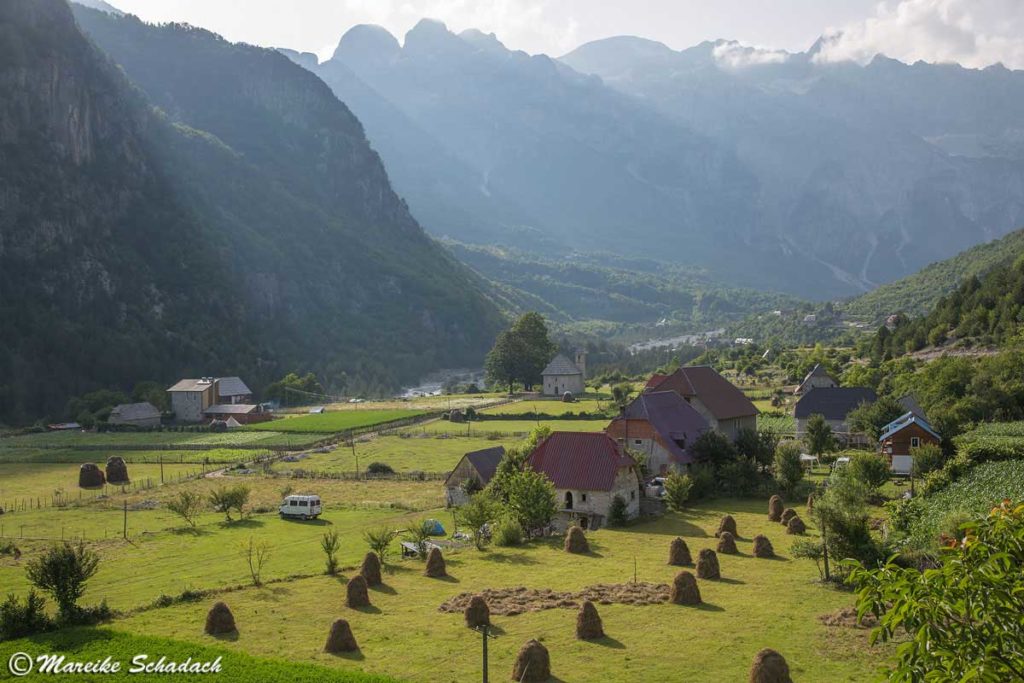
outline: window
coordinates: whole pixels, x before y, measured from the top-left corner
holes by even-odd
[[[299,505],[303,507],[308,507],[308,501],[302,500],[303,501],[299,501]]]
[[[289,506],[298,506],[298,501],[294,500],[290,500],[292,501],[289,501]]]
[[[634,439],[634,445],[639,446],[641,446],[643,443],[644,442],[640,439]]]
[[[920,446],[920,437],[911,437],[911,447],[916,448]]]
[[[636,491],[631,491],[631,500],[635,500],[636,495]]]
[[[581,502],[586,502],[587,500],[587,494],[585,493],[581,493]]]

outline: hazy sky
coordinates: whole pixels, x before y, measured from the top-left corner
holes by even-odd
[[[907,61],[957,61],[969,66],[982,66],[1000,61],[1013,68],[1024,68],[1024,0],[743,0],[291,0],[109,0],[116,6],[149,21],[182,21],[213,30],[234,41],[294,48],[328,57],[342,34],[355,23],[380,23],[400,38],[422,17],[441,19],[454,31],[472,27],[495,33],[508,47],[558,56],[585,42],[607,36],[629,34],[658,40],[678,49],[707,39],[730,38],[751,45],[801,51],[824,33],[843,33],[828,46],[826,58],[866,60],[879,52]]]

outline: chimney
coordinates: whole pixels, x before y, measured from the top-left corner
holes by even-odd
[[[578,368],[581,372],[583,376],[583,380],[587,378],[586,363],[586,355],[587,355],[585,350],[577,350],[575,357],[575,363]]]

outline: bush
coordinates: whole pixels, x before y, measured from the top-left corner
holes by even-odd
[[[250,488],[243,484],[239,484],[231,487],[220,487],[209,494],[209,499],[214,511],[225,514],[227,522],[233,521],[231,515],[232,510],[236,511],[241,519],[244,513],[244,507],[248,502],[250,494]]]
[[[690,466],[687,475],[690,479],[692,483],[690,494],[690,500],[699,500],[709,498],[715,495],[716,489],[715,473],[714,468],[710,465],[705,465],[695,464]]]
[[[932,444],[928,444],[910,450],[913,457],[913,474],[917,477],[923,477],[932,472],[941,469],[945,462],[946,458],[939,446]]]
[[[14,593],[8,595],[6,601],[0,605],[0,641],[11,640],[40,633],[54,628],[54,624],[45,612],[45,599],[34,590],[30,590],[23,604]]]
[[[785,492],[793,492],[804,476],[804,468],[800,459],[801,451],[799,444],[793,441],[789,441],[781,444],[776,450],[774,461],[774,479]]]
[[[366,469],[366,473],[373,475],[390,475],[395,473],[393,468],[385,463],[373,462],[368,465]]]
[[[627,505],[625,500],[619,495],[615,495],[610,506],[609,513],[609,524],[613,526],[623,526],[627,521]]]
[[[861,453],[851,458],[848,468],[851,476],[872,490],[876,490],[888,481],[890,477],[890,471],[888,462],[883,456],[870,453]]]
[[[664,487],[665,489],[665,503],[670,510],[678,512],[684,509],[686,504],[689,499],[693,485],[693,481],[689,475],[684,475],[677,472],[672,472],[665,479]]]
[[[493,542],[496,546],[505,547],[509,547],[521,545],[523,541],[523,531],[520,525],[513,519],[507,517],[498,522],[492,535]]]
[[[65,622],[73,622],[79,610],[77,602],[84,592],[86,583],[98,571],[99,557],[82,543],[75,546],[67,543],[53,547],[27,564],[26,571],[29,581],[38,588],[51,594],[57,603],[61,618]]]
[[[731,461],[723,463],[718,467],[717,473],[718,489],[723,494],[733,496],[749,496],[757,491],[760,478],[758,464],[751,458],[742,456]]]

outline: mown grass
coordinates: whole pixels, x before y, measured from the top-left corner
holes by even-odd
[[[321,414],[310,414],[280,419],[252,425],[245,428],[251,432],[265,431],[291,433],[310,433],[327,434],[343,432],[347,430],[373,426],[403,419],[415,417],[424,414],[424,411],[412,410],[345,410],[347,411],[328,412]]]
[[[331,670],[321,666],[297,663],[280,659],[259,658],[218,646],[215,641],[204,645],[161,638],[141,636],[109,629],[76,628],[0,643],[0,659],[5,663],[2,670],[7,671],[6,664],[14,653],[23,652],[35,657],[51,654],[64,654],[67,661],[101,661],[108,657],[121,664],[121,671],[111,674],[52,675],[53,680],[102,681],[139,681],[169,679],[194,682],[219,679],[242,683],[286,682],[291,683],[318,683],[329,680],[339,683],[386,683],[392,679],[360,672]],[[183,662],[190,658],[194,662],[211,662],[221,657],[221,673],[201,674],[129,674],[133,658],[141,654],[147,655],[147,662],[157,662],[162,656],[173,662]],[[39,678],[46,675],[37,673],[25,679]]]
[[[263,446],[311,443],[321,437],[316,435],[284,434],[275,429],[251,431],[235,430],[223,433],[162,431],[144,432],[47,432],[19,435],[0,439],[0,455],[10,449],[13,457],[15,449],[56,448],[73,449],[83,447],[119,446],[124,448],[137,447],[140,451],[155,446],[189,445],[222,446],[257,444]],[[271,425],[282,425],[284,420],[259,425],[265,428]]]
[[[110,485],[94,490],[83,490],[78,487],[79,464],[18,464],[0,463],[0,505],[10,509],[9,501],[23,499],[40,499],[45,506],[61,499],[70,501],[87,500],[102,496],[116,495],[123,487]],[[161,484],[161,466],[150,464],[130,464],[127,469],[132,482],[126,487],[129,491],[135,486],[151,485],[156,486]],[[193,464],[164,464],[163,469],[164,482],[174,482],[189,476],[201,474],[201,466]],[[105,461],[95,460],[102,469]]]
[[[553,420],[487,420],[462,423],[454,423],[443,420],[439,420],[403,429],[403,433],[447,434],[453,436],[465,436],[486,437],[491,434],[520,436],[528,434],[538,426],[546,426],[556,431],[601,432],[611,420],[605,419],[587,420],[559,419]]]
[[[101,450],[33,448],[0,448],[0,463],[67,463],[104,462],[109,455],[118,455],[128,463],[149,464],[169,463],[190,464],[235,462],[248,461],[270,452],[254,449],[215,448],[198,450],[121,450],[106,452]]]
[[[513,403],[480,410],[479,412],[487,414],[516,415],[524,413],[533,413],[551,415],[563,415],[567,413],[601,413],[609,411],[612,407],[611,402],[606,400],[602,401],[589,399],[570,403],[566,403],[556,399],[542,400],[524,400]]]

